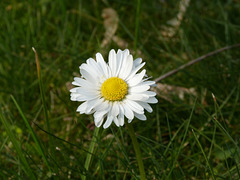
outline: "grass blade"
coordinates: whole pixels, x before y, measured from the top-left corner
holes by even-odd
[[[134,45],[134,50],[136,54],[138,39],[139,25],[140,12],[141,2],[141,0],[137,0],[137,10],[136,15],[135,30]]]
[[[45,102],[45,97],[44,93],[42,80],[41,75],[41,71],[40,67],[39,58],[37,53],[35,49],[33,48],[32,48],[35,54],[36,63],[37,69],[38,78],[39,82],[39,86],[40,90],[41,98],[43,106],[43,109],[46,121],[48,131],[51,135],[51,131],[48,115],[46,101]],[[51,154],[52,154],[54,159],[56,159],[54,147],[54,143],[52,142],[54,142],[52,136],[49,135],[49,139],[50,143],[49,142],[50,148]],[[55,171],[57,171],[57,167],[55,165]]]
[[[14,97],[11,94],[11,97],[20,114],[26,125],[28,129],[29,130],[32,137],[34,141],[35,142],[38,149],[38,153],[39,151],[41,155],[44,161],[44,162],[47,166],[50,172],[52,172],[51,168],[46,157],[43,149],[40,142],[37,137],[37,135],[36,135],[28,121],[24,115],[20,107]]]
[[[97,138],[99,131],[100,128],[95,127],[94,132],[89,148],[89,153],[87,155],[86,160],[84,166],[84,167],[87,173],[91,162],[91,161],[93,153]],[[86,179],[86,175],[83,175],[82,178],[84,180]]]
[[[210,164],[206,155],[201,145],[201,144],[198,139],[193,129],[192,130],[193,134],[196,140],[198,145],[199,145],[199,147],[201,150],[205,159],[210,170],[211,176],[212,174],[213,179],[216,179],[211,165]]]
[[[11,130],[10,125],[7,120],[3,117],[2,112],[0,115],[0,118],[4,127],[5,127],[5,129],[18,155],[21,163],[22,163],[23,167],[22,165],[24,171],[29,178],[32,179],[36,179],[36,177],[33,172],[31,167],[30,166],[26,158],[25,159],[25,154],[24,154],[18,141]]]

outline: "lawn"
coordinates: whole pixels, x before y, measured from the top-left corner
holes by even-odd
[[[141,121],[136,118],[130,123],[134,130],[141,153],[146,179],[233,179],[240,180],[240,45],[232,47],[231,46],[240,43],[240,2],[236,0],[167,0],[157,0],[151,1],[135,0],[131,1],[123,0],[57,1],[47,0],[9,1],[1,0],[0,5],[0,166],[0,179],[144,179],[139,168],[137,155],[126,120],[124,126],[118,128],[113,122],[108,129],[95,127],[93,115],[80,114],[76,111],[81,102],[71,102],[69,90],[74,87],[71,83],[74,77],[80,77],[79,66],[90,57],[94,58],[99,51],[107,62],[109,50],[128,49],[135,59],[141,57],[146,64],[144,68],[152,81],[169,72],[203,55],[201,60],[157,82],[156,86],[151,89],[157,93],[158,103],[151,105],[153,113],[145,112],[147,121]],[[206,57],[204,55],[225,47],[227,48]],[[37,66],[34,52],[31,47],[34,47],[38,55]]]

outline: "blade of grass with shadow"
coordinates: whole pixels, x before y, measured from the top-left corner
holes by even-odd
[[[34,180],[35,178],[36,180],[36,177],[32,170],[33,170],[30,166],[30,165],[27,160],[24,153],[23,152],[19,143],[15,136],[11,130],[10,124],[8,122],[5,118],[5,116],[4,118],[1,112],[0,114],[0,118],[4,127],[5,127],[5,129],[18,155],[21,163],[22,163],[22,167],[25,173],[28,177],[29,178]]]
[[[200,150],[201,150],[204,157],[209,168],[211,174],[213,178],[213,179],[217,179],[216,178],[213,171],[212,166],[211,166],[207,157],[203,149],[201,144],[198,139],[193,129],[192,130],[192,131],[196,141],[197,141],[197,143],[199,146]]]
[[[39,151],[41,155],[44,161],[44,162],[48,168],[51,173],[52,171],[52,170],[49,164],[46,156],[45,155],[44,151],[40,142],[37,137],[37,136],[33,130],[31,126],[23,113],[15,98],[11,95],[11,97],[20,114],[26,125],[28,130],[29,130],[31,135],[33,139],[36,144],[38,151],[38,153]]]
[[[35,57],[37,69],[37,73],[39,82],[39,86],[40,90],[41,98],[43,106],[43,109],[46,121],[48,132],[51,133],[51,130],[48,116],[47,107],[46,103],[45,98],[43,87],[42,79],[41,76],[41,72],[39,58],[37,53],[35,49],[33,48],[32,48],[35,54]],[[55,151],[54,148],[54,144],[53,137],[49,135],[49,139],[50,143],[49,144],[51,153],[54,159],[56,159]],[[54,165],[54,169],[56,173],[58,171],[56,165]]]
[[[173,163],[168,175],[166,179],[169,179],[171,174],[172,174],[173,169],[176,167],[176,163],[182,149],[183,149],[183,144],[184,146],[185,141],[188,131],[191,119],[192,119],[192,117],[196,104],[197,99],[196,99],[193,106],[190,116],[186,123],[186,127],[183,137],[181,144],[179,148],[176,156],[174,160],[173,159]]]

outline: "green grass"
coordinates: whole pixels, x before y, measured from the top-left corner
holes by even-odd
[[[176,16],[179,10],[179,0],[163,1],[125,1],[112,0],[100,1],[52,1],[48,0],[32,1],[18,1],[13,0],[0,2],[0,148],[0,179],[79,179],[85,175],[87,179],[139,179],[140,174],[132,142],[126,127],[118,128],[113,124],[106,130],[100,128],[98,135],[94,138],[95,148],[89,148],[94,134],[93,115],[81,115],[75,112],[79,103],[70,101],[69,88],[74,76],[79,76],[79,65],[100,51],[106,57],[111,48],[118,50],[119,46],[113,41],[103,48],[101,46],[105,31],[102,10],[108,7],[115,9],[119,17],[118,29],[115,34],[127,43],[127,47],[135,57],[142,57],[145,62],[148,74],[154,79],[175,68],[211,51],[233,44],[240,43],[240,3],[234,0],[198,1],[191,1],[182,21],[174,36],[170,38],[163,36],[161,32],[163,26],[168,26],[168,21]],[[174,89],[166,94],[158,96],[159,103],[153,106],[153,113],[146,113],[148,120],[144,122],[136,120],[132,122],[140,146],[147,179],[240,179],[240,107],[239,97],[240,91],[240,48],[234,48],[208,58],[162,81],[161,83],[188,88],[195,88],[197,95],[185,94],[184,99],[179,98]],[[42,86],[40,91],[35,59],[32,47],[36,49],[40,59]],[[90,153],[87,171],[84,166],[86,157]]]

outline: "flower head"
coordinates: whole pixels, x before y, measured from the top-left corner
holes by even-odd
[[[94,113],[94,121],[96,126],[99,127],[103,124],[103,128],[108,128],[113,121],[118,126],[124,126],[124,115],[128,120],[129,124],[133,119],[135,117],[141,120],[146,120],[146,116],[144,114],[144,109],[152,113],[152,109],[149,103],[157,103],[156,94],[155,92],[149,91],[151,85],[155,85],[155,81],[149,81],[146,77],[146,71],[145,69],[138,73],[138,72],[145,64],[140,57],[134,60],[128,49],[123,51],[118,49],[117,53],[113,50],[109,51],[108,63],[106,63],[100,53],[96,53],[96,62],[94,59],[90,58],[79,67],[82,78],[75,77],[72,84],[78,86],[70,90],[71,94],[71,100],[83,102],[77,109],[77,112],[88,114]]]

